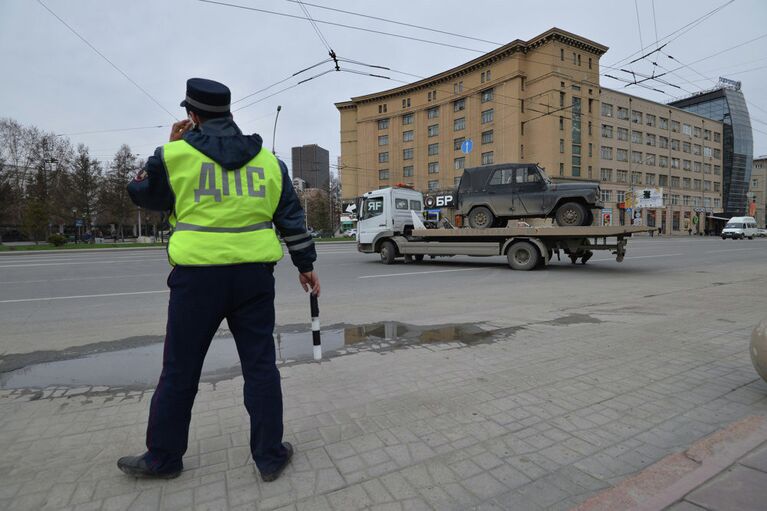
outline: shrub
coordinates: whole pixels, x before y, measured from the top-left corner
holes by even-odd
[[[66,243],[66,239],[63,235],[59,234],[53,234],[48,237],[47,240],[48,243],[57,247],[60,246],[64,245]]]

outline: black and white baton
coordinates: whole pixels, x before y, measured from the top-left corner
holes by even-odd
[[[322,352],[320,328],[318,298],[316,294],[312,293],[310,295],[311,323],[313,342],[313,352],[314,360],[319,361],[322,359]]]

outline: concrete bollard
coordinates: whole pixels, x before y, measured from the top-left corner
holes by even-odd
[[[752,362],[758,374],[767,382],[767,318],[758,324],[752,333],[750,347],[750,353]]]

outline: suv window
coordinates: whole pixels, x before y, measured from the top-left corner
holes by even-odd
[[[516,183],[520,184],[525,183],[540,183],[540,176],[537,170],[533,168],[518,168],[516,178]]]
[[[384,201],[383,197],[373,197],[365,200],[363,205],[362,216],[363,219],[366,219],[381,215],[383,214],[383,205]]]
[[[493,186],[512,184],[513,174],[514,170],[513,168],[497,169],[488,183],[488,185]]]

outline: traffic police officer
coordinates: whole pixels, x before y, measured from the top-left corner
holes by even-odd
[[[273,266],[284,255],[273,224],[284,238],[304,290],[319,294],[321,285],[312,264],[316,259],[314,244],[304,225],[304,216],[285,165],[264,147],[260,135],[243,135],[230,114],[230,90],[224,85],[209,79],[189,78],[184,102],[189,118],[173,124],[170,142],[158,148],[127,189],[135,205],[152,210],[169,211],[173,232],[168,245],[169,262],[174,267],[169,276],[170,295],[162,372],[151,402],[146,439],[147,450],[143,455],[120,458],[117,466],[129,475],[168,478],[177,477],[183,469],[182,458],[186,450],[191,413],[206,352],[222,320],[226,319],[235,340],[244,375],[244,402],[251,421],[250,442],[252,456],[263,480],[275,480],[289,462],[294,448],[283,440],[283,415],[280,376],[276,366],[274,340],[274,289]]]

